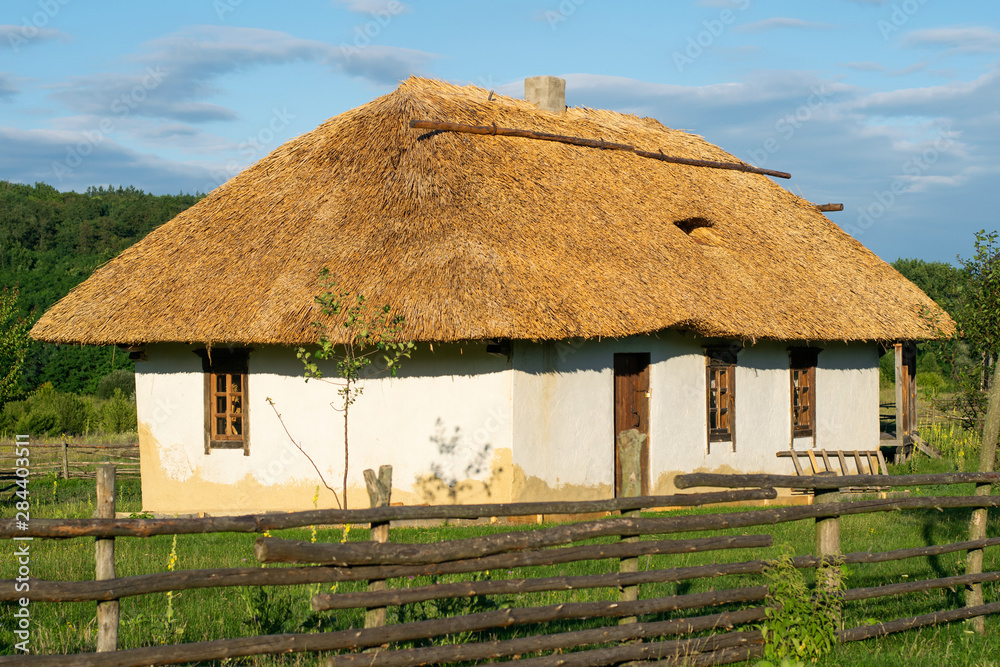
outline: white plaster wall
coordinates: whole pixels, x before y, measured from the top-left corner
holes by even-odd
[[[614,468],[613,355],[617,352],[650,352],[650,487],[653,492],[672,492],[672,477],[679,472],[695,471],[795,473],[792,461],[775,455],[791,446],[790,390],[788,343],[766,341],[747,346],[739,353],[736,380],[736,445],[718,441],[708,446],[707,433],[704,339],[664,331],[657,336],[632,337],[621,340],[545,343],[518,342],[514,349],[514,464],[527,478],[537,479],[537,487],[528,489],[530,500],[547,489],[575,498],[589,495],[579,487],[607,496],[613,493]],[[817,447],[837,448],[876,447],[878,442],[878,361],[874,344],[829,344],[819,356],[817,372]],[[810,438],[795,440],[796,447],[813,446]]]
[[[816,376],[817,392],[817,414],[816,447],[826,449],[877,449],[880,443],[879,418],[878,352],[875,344],[855,344],[829,343],[818,357]]]
[[[362,470],[393,464],[395,500],[409,503],[433,501],[427,479],[433,473],[450,482],[482,481],[477,500],[500,502],[541,497],[610,497],[614,486],[613,355],[617,352],[650,352],[650,484],[652,492],[671,492],[673,475],[694,470],[792,473],[792,461],[775,457],[790,444],[790,396],[787,343],[763,342],[742,349],[736,371],[736,452],[726,443],[707,443],[704,338],[665,331],[658,335],[615,340],[551,343],[515,342],[511,359],[486,355],[483,344],[423,346],[403,366],[401,377],[365,380],[364,393],[351,408],[350,505],[367,506]],[[340,490],[343,471],[343,416],[329,406],[337,401],[337,386],[314,380],[306,383],[293,350],[271,346],[253,351],[249,361],[250,457],[237,450],[204,451],[204,375],[192,345],[148,345],[148,361],[137,364],[137,393],[143,461],[143,497],[156,498],[152,511],[249,511],[311,507],[318,474],[308,460],[290,441],[289,436],[304,447],[332,487]],[[816,446],[829,449],[866,449],[878,446],[878,358],[874,344],[827,344],[818,358]],[[332,498],[323,490],[320,506],[333,506]],[[147,450],[154,445],[156,462]],[[289,430],[286,434],[275,408]]]
[[[249,358],[248,372],[250,457],[239,450],[218,450],[204,454],[204,380],[199,359],[188,345],[149,345],[146,352],[148,361],[137,364],[137,391],[139,418],[155,443],[165,478],[157,484],[176,487],[168,493],[159,487],[150,497],[175,496],[180,508],[185,495],[202,484],[211,511],[308,507],[319,477],[310,461],[292,443],[292,438],[309,454],[329,484],[340,492],[343,473],[343,415],[330,406],[338,400],[336,384],[302,378],[302,366],[291,349],[275,347],[256,349]],[[363,393],[350,408],[350,506],[367,506],[362,470],[390,463],[393,467],[393,487],[404,495],[396,500],[423,502],[422,494],[429,490],[425,478],[436,472],[446,481],[490,480],[498,457],[511,449],[511,385],[508,359],[485,354],[483,344],[468,346],[451,345],[421,346],[411,360],[405,360],[399,377],[366,379]],[[324,489],[320,506],[333,506],[333,497]],[[509,500],[502,489],[497,489],[497,501]],[[149,507],[154,511],[171,511],[164,507]],[[295,494],[294,503],[282,495]],[[143,474],[153,484],[154,475]]]

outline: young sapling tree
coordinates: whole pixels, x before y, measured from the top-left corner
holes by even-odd
[[[312,325],[317,334],[317,347],[311,352],[304,347],[297,348],[297,356],[303,362],[305,379],[320,379],[338,385],[338,401],[331,406],[343,413],[344,476],[343,481],[343,508],[347,510],[347,491],[349,468],[349,409],[363,392],[362,380],[384,373],[395,378],[404,358],[409,358],[415,347],[415,342],[403,340],[402,334],[404,322],[402,315],[393,314],[391,305],[372,307],[364,295],[338,289],[325,267],[320,278],[323,292],[315,298],[326,317],[343,317],[341,336],[331,335],[326,323],[316,320]],[[331,378],[324,377],[320,362],[334,361],[335,375]],[[339,344],[335,340],[346,341]]]

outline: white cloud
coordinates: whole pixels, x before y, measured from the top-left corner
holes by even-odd
[[[192,192],[202,184],[211,182],[212,165],[205,163],[188,163],[172,162],[124,148],[108,136],[96,142],[93,134],[58,130],[22,130],[0,126],[0,179],[21,182],[45,181],[61,190],[85,191],[86,187],[111,184],[124,186],[131,185],[156,193]]]
[[[838,27],[832,24],[816,22],[793,18],[783,17],[776,17],[742,25],[735,28],[736,32],[751,33],[763,32],[778,29],[821,30],[833,29]]]
[[[398,0],[333,0],[335,5],[342,6],[351,11],[370,14],[386,13],[394,15],[411,10],[409,4]]]
[[[46,41],[59,40],[65,42],[71,40],[71,36],[58,30],[47,28],[41,28],[30,25],[22,25],[0,24],[0,50],[11,50],[17,52],[27,45]]]
[[[983,26],[955,27],[924,29],[912,31],[903,38],[903,45],[910,47],[942,47],[954,52],[963,53],[993,53],[1000,52],[1000,34],[992,28]]]
[[[0,102],[7,101],[14,97],[19,92],[19,88],[14,77],[10,74],[6,72],[0,72]]]
[[[949,261],[966,249],[975,230],[996,225],[991,185],[1000,171],[994,157],[1000,150],[1000,138],[994,130],[1000,123],[1000,77],[991,74],[972,81],[927,88],[904,88],[878,93],[815,73],[786,70],[752,72],[739,80],[705,86],[682,86],[587,74],[567,75],[567,98],[570,104],[632,112],[656,118],[668,126],[693,131],[742,160],[791,173],[794,179],[777,183],[814,202],[844,202],[846,210],[830,217],[890,261],[904,255]],[[954,219],[957,210],[963,211],[962,220]]]
[[[195,26],[144,44],[144,51],[131,59],[139,68],[130,72],[105,73],[71,78],[52,95],[77,113],[117,117],[138,116],[188,122],[231,120],[238,116],[231,109],[205,101],[218,92],[218,81],[227,75],[253,67],[285,65],[303,61],[320,63],[351,76],[357,76],[381,83],[394,83],[412,73],[419,73],[435,56],[421,51],[374,45],[350,45],[334,46],[325,42],[297,38],[282,32],[260,29],[219,26]]]
[[[854,62],[838,63],[837,66],[857,71],[868,72],[880,72],[885,71],[885,67],[877,62]]]

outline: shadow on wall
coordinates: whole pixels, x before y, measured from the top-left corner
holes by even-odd
[[[433,504],[485,501],[492,496],[491,486],[493,482],[503,471],[502,467],[492,468],[493,447],[478,431],[475,438],[468,438],[457,425],[449,432],[439,417],[435,423],[435,433],[429,437],[437,450],[437,457],[430,465],[429,473],[420,477],[417,482],[417,489],[426,502]]]

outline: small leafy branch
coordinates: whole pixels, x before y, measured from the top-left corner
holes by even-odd
[[[816,572],[816,581],[823,584],[810,592],[801,572],[795,568],[790,554],[786,551],[778,558],[767,563],[764,574],[769,589],[766,619],[760,626],[765,642],[764,660],[757,667],[765,667],[789,661],[815,661],[832,650],[836,642],[841,609],[841,595],[844,589],[844,577],[841,563],[824,558]]]
[[[325,323],[319,320],[311,323],[318,337],[317,348],[311,352],[302,347],[297,348],[297,357],[303,362],[305,379],[323,379],[338,385],[339,401],[333,407],[344,414],[344,456],[343,507],[347,509],[347,487],[349,467],[349,453],[348,420],[350,408],[363,391],[360,381],[383,372],[396,377],[403,358],[409,358],[415,347],[414,341],[402,341],[404,318],[399,314],[394,315],[389,304],[374,309],[363,295],[337,289],[336,283],[330,277],[328,269],[323,268],[320,275],[320,282],[323,292],[314,299],[322,308],[323,316],[344,318],[341,326],[345,329],[342,336],[331,336]],[[335,361],[336,380],[326,380],[320,367],[319,361]],[[347,340],[336,344],[335,340]]]

